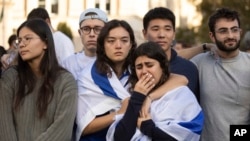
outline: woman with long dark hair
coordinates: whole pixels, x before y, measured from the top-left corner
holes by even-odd
[[[17,31],[18,59],[18,65],[11,67],[4,72],[0,81],[0,136],[1,140],[16,141],[14,140],[25,141],[45,140],[48,141],[67,141],[71,140],[73,126],[77,105],[77,88],[76,83],[71,73],[62,68],[58,63],[56,56],[52,33],[46,22],[40,19],[31,19],[33,20],[28,20],[21,24]]]

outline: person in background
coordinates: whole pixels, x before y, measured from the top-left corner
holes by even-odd
[[[218,52],[218,57],[215,58],[211,53],[201,53],[190,60],[198,67],[200,78],[200,103],[205,115],[204,126],[201,137],[202,141],[230,141],[230,125],[249,125],[250,123],[250,85],[250,53],[241,52],[239,49],[242,30],[241,29],[241,24],[238,12],[227,8],[219,8],[210,16],[208,22],[209,32],[209,36],[212,42],[216,44]]]
[[[105,12],[97,8],[89,8],[82,12],[79,19],[79,28],[78,32],[81,38],[81,41],[83,46],[83,50],[70,56],[63,61],[62,65],[74,75],[75,79],[77,79],[79,74],[84,67],[90,62],[91,62],[96,59],[96,54],[97,38],[100,33],[101,30],[105,24],[108,20],[107,16]]]
[[[125,112],[127,103],[127,99],[130,95],[127,89],[128,87],[128,77],[130,74],[129,69],[131,52],[132,53],[136,47],[136,43],[134,33],[130,25],[126,21],[120,20],[111,20],[105,24],[100,33],[97,39],[96,60],[88,64],[82,71],[78,77],[78,109],[76,121],[77,125],[77,129],[76,140],[86,141],[91,140],[106,141],[106,134],[108,129],[110,125],[114,120],[117,114],[121,114]],[[173,76],[170,83],[167,83],[156,92],[152,92],[152,100],[156,99],[162,96],[166,89],[171,89],[173,84],[182,84],[187,82],[183,80],[183,76]],[[145,108],[145,112],[149,109]]]
[[[9,47],[6,54],[5,54],[0,57],[1,59],[2,69],[3,71],[7,69],[9,66],[16,65],[17,63],[17,55],[18,53],[16,41],[17,37],[16,34],[11,34],[13,35],[10,35],[8,39],[8,43]]]
[[[7,52],[3,46],[0,46],[0,59],[4,54],[8,53]],[[0,61],[0,78],[1,76],[2,71],[3,67],[2,69],[2,63]]]
[[[53,34],[53,35],[55,46],[56,53],[59,64],[62,64],[62,61],[71,55],[74,54],[75,51],[74,50],[75,48],[73,43],[71,39],[66,35],[60,31],[57,31],[52,27],[51,20],[48,13],[46,9],[42,8],[33,8],[35,9],[31,10],[27,17],[27,19],[38,18],[40,18],[44,20],[49,26]]]
[[[0,57],[7,53],[7,52],[4,47],[5,46],[1,46],[0,44]]]
[[[247,31],[244,35],[243,39],[242,40],[242,46],[244,50],[245,51],[249,53],[250,53],[250,31]]]
[[[7,51],[7,54],[9,54],[8,60],[6,61],[8,61],[8,65],[13,66],[11,65],[16,65],[17,63],[17,57],[18,51],[16,42],[17,38],[17,35],[16,34],[12,34],[9,38],[8,40],[9,48]]]
[[[8,50],[13,50],[17,49],[17,45],[16,42],[17,38],[16,34],[11,34],[13,35],[10,35],[8,39],[8,44],[9,46]]]
[[[143,32],[142,30],[145,39],[149,41],[152,41],[157,43],[162,47],[168,58],[169,62],[169,68],[171,73],[174,73],[184,75],[188,80],[189,81],[188,86],[192,91],[195,95],[198,101],[199,101],[199,78],[198,71],[196,67],[193,63],[188,60],[185,59],[178,56],[175,50],[171,48],[172,44],[175,39],[175,16],[172,11],[167,8],[161,7],[157,7],[148,11],[143,18]]]
[[[10,67],[5,71],[3,73],[0,79],[0,139],[4,141],[33,141],[37,140],[52,141],[67,141],[71,140],[74,120],[76,115],[77,105],[77,85],[72,74],[60,66],[56,57],[55,48],[52,33],[49,26],[44,20],[38,19],[30,19],[21,24],[17,30],[18,60],[18,65]]]
[[[112,141],[136,141],[163,140],[167,141],[180,140],[198,141],[202,130],[203,121],[204,117],[200,106],[191,90],[185,85],[182,86],[176,85],[174,89],[168,92],[166,91],[164,96],[159,99],[152,102],[149,112],[144,113],[141,108],[145,99],[150,98],[149,93],[165,83],[168,79],[170,74],[168,67],[169,64],[165,53],[159,44],[152,42],[146,42],[137,47],[131,58],[132,62],[131,67],[131,74],[129,78],[131,85],[130,91],[131,95],[127,109],[124,115],[119,117],[110,127],[107,136],[107,140]]]

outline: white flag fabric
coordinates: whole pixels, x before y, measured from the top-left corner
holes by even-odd
[[[114,72],[112,72],[112,77],[107,77],[107,75],[102,75],[98,73],[95,66],[95,62],[88,64],[78,77],[78,107],[76,120],[77,128],[76,135],[76,139],[79,140],[83,130],[97,115],[100,115],[105,113],[109,111],[119,109],[121,106],[121,101],[126,98],[130,96],[129,92],[127,91],[128,87],[127,80],[128,82],[129,73],[127,70],[119,80]]]
[[[150,110],[151,117],[157,127],[179,141],[199,141],[203,125],[203,120],[204,118],[202,110],[196,99],[194,95],[189,88],[185,86],[182,86],[168,92],[162,97],[158,100],[153,101],[151,105]],[[106,139],[109,141],[113,141],[113,138],[116,126],[123,116],[119,115],[114,123],[110,127],[107,134]],[[135,133],[131,140],[132,141],[151,141],[151,138],[141,133],[141,131],[137,128]]]

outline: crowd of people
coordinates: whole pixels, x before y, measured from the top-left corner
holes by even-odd
[[[250,119],[250,67],[250,53],[240,51],[241,37],[242,31],[240,18],[238,12],[227,8],[219,8],[208,18],[209,35],[212,43],[206,43],[199,46],[177,50],[173,48],[176,33],[174,13],[170,9],[163,7],[156,7],[148,11],[143,18],[143,28],[142,33],[146,41],[138,46],[132,27],[125,20],[113,19],[109,21],[105,12],[97,8],[89,8],[82,12],[79,18],[79,27],[78,31],[83,48],[81,52],[74,53],[74,46],[71,40],[62,33],[53,29],[50,18],[46,10],[42,8],[35,8],[28,15],[27,19],[17,28],[17,33],[9,38],[9,50],[0,47],[1,64],[0,91],[0,140],[17,141],[121,141],[188,141],[230,141],[230,125],[250,125]],[[243,39],[245,47],[249,46],[249,33]]]

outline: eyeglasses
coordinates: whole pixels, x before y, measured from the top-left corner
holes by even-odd
[[[94,33],[96,34],[100,34],[102,27],[98,26],[92,27],[94,28],[88,26],[84,26],[79,29],[83,32],[83,33],[87,35],[90,34],[91,30],[93,29]]]
[[[38,37],[26,37],[22,38],[18,38],[16,41],[16,44],[19,46],[21,43],[22,41],[25,46],[29,44],[32,39],[41,39]]]
[[[218,33],[222,35],[227,35],[231,32],[233,34],[237,34],[242,30],[238,27],[234,27],[230,29],[226,28],[222,28],[216,31]]]

